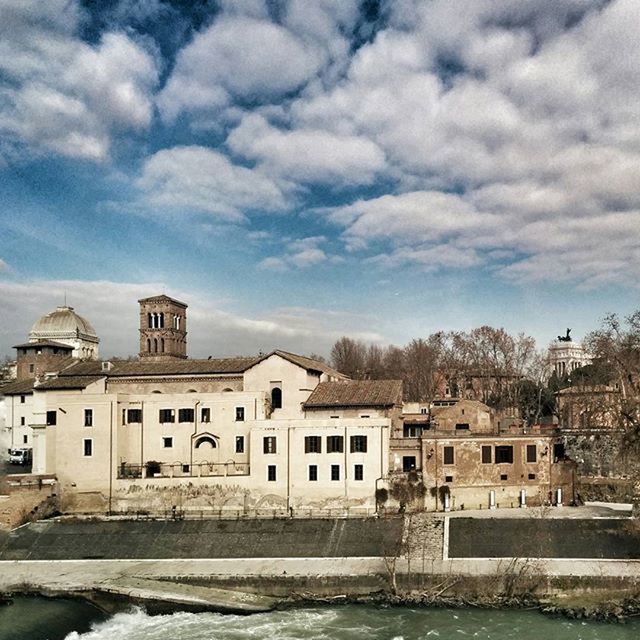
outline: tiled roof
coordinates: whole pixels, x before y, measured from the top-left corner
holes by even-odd
[[[74,350],[72,346],[59,342],[51,340],[42,339],[32,342],[28,342],[12,346],[15,348],[27,348],[46,347],[50,347],[68,350],[70,351]]]
[[[375,407],[387,407],[402,403],[402,381],[398,380],[344,380],[335,382],[323,382],[318,385],[304,404],[305,408],[364,406]]]
[[[17,380],[0,387],[0,395],[20,395],[32,393],[34,383],[34,379],[27,379],[23,380]]]
[[[66,376],[60,377],[52,378],[40,384],[35,387],[36,390],[65,390],[84,389],[89,385],[104,378],[104,376]]]
[[[334,369],[325,363],[318,360],[284,351],[280,350],[276,350],[256,360],[255,364],[256,364],[274,355],[277,355],[307,370],[315,371],[326,374],[330,376],[342,379],[347,379],[347,376]]]
[[[143,303],[147,302],[152,303],[162,303],[167,302],[176,304],[185,308],[187,308],[188,305],[182,302],[168,296],[164,294],[160,294],[162,295],[153,296],[137,300],[139,303]]]
[[[193,360],[189,359],[158,362],[150,361],[113,361],[111,369],[103,371],[101,362],[93,361],[79,363],[67,368],[60,372],[59,376],[95,375],[113,377],[144,376],[189,375],[224,374],[240,374],[258,361],[256,357],[240,357],[236,358]]]

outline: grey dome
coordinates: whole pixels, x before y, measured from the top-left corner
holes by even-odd
[[[90,342],[99,342],[98,336],[90,322],[75,312],[72,306],[59,306],[53,311],[45,315],[35,322],[29,333],[29,339],[41,339],[46,338],[50,339],[61,338],[81,338]]]

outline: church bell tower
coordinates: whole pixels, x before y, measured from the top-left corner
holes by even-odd
[[[187,358],[186,343],[187,332],[186,321],[186,313],[187,305],[165,295],[160,295],[139,300],[140,310],[140,359],[147,361],[164,361]]]

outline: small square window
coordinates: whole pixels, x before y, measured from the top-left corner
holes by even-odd
[[[331,480],[334,481],[339,481],[340,479],[340,465],[331,465]]]
[[[354,480],[357,481],[362,481],[364,478],[364,468],[362,464],[358,464],[354,465]]]
[[[309,465],[308,470],[308,477],[309,481],[317,481],[318,479],[318,469],[317,465]]]
[[[244,421],[245,419],[245,408],[243,407],[236,407],[235,412],[235,421]]]
[[[209,407],[203,407],[201,410],[201,422],[204,423],[209,423],[211,419],[211,411]]]
[[[536,474],[534,473],[529,473],[528,475],[528,479],[531,480],[535,480],[536,478]]]
[[[175,409],[159,409],[159,423],[175,423]]]
[[[89,427],[93,426],[93,410],[91,409],[85,409],[84,412],[84,426]]]
[[[322,441],[321,436],[305,436],[305,453],[321,453],[322,449]]]
[[[506,463],[511,465],[513,462],[513,446],[507,445],[501,446],[495,446],[495,460],[496,464]]]
[[[164,437],[162,438],[163,442],[163,447],[166,448],[172,448],[173,446],[173,437]]]
[[[142,409],[128,409],[127,414],[127,419],[128,423],[142,423]]]
[[[183,473],[188,474],[190,471],[190,465],[188,464],[183,464],[182,467],[182,471]]]
[[[503,481],[509,480],[508,479],[508,475],[506,474],[501,474],[500,476],[500,480]]]
[[[20,403],[23,404],[26,402],[26,398],[25,395],[21,395],[20,398]],[[32,364],[31,366],[33,366]]]
[[[356,452],[367,453],[367,436],[361,435],[350,436],[350,452],[352,453]]]
[[[238,453],[244,453],[244,436],[236,436],[235,443],[235,452]]]
[[[402,460],[403,468],[403,472],[409,472],[416,469],[416,456],[403,456]]]
[[[275,436],[269,436],[263,438],[263,454],[273,454],[277,453],[277,445]]]
[[[34,373],[35,371],[35,365],[33,364],[29,364],[29,373]]]
[[[178,410],[178,423],[193,423],[195,418],[195,412],[193,408],[182,408]]]
[[[276,465],[268,465],[267,468],[267,480],[271,482],[275,482],[276,480]]]
[[[92,439],[84,439],[83,442],[83,448],[84,456],[87,457],[91,457],[93,453],[93,449],[92,444],[93,444]]]
[[[453,481],[453,476],[447,475],[449,476],[445,476],[445,482],[450,483],[454,482]]]

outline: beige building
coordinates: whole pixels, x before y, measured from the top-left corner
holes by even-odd
[[[568,504],[573,500],[574,463],[566,459],[561,437],[553,430],[538,426],[526,427],[516,424],[501,432],[498,422],[488,406],[473,400],[442,399],[433,402],[429,414],[403,413],[403,436],[391,439],[392,475],[415,471],[419,473],[426,488],[425,505],[428,509],[473,509],[517,506],[521,504],[535,505],[543,503]]]

